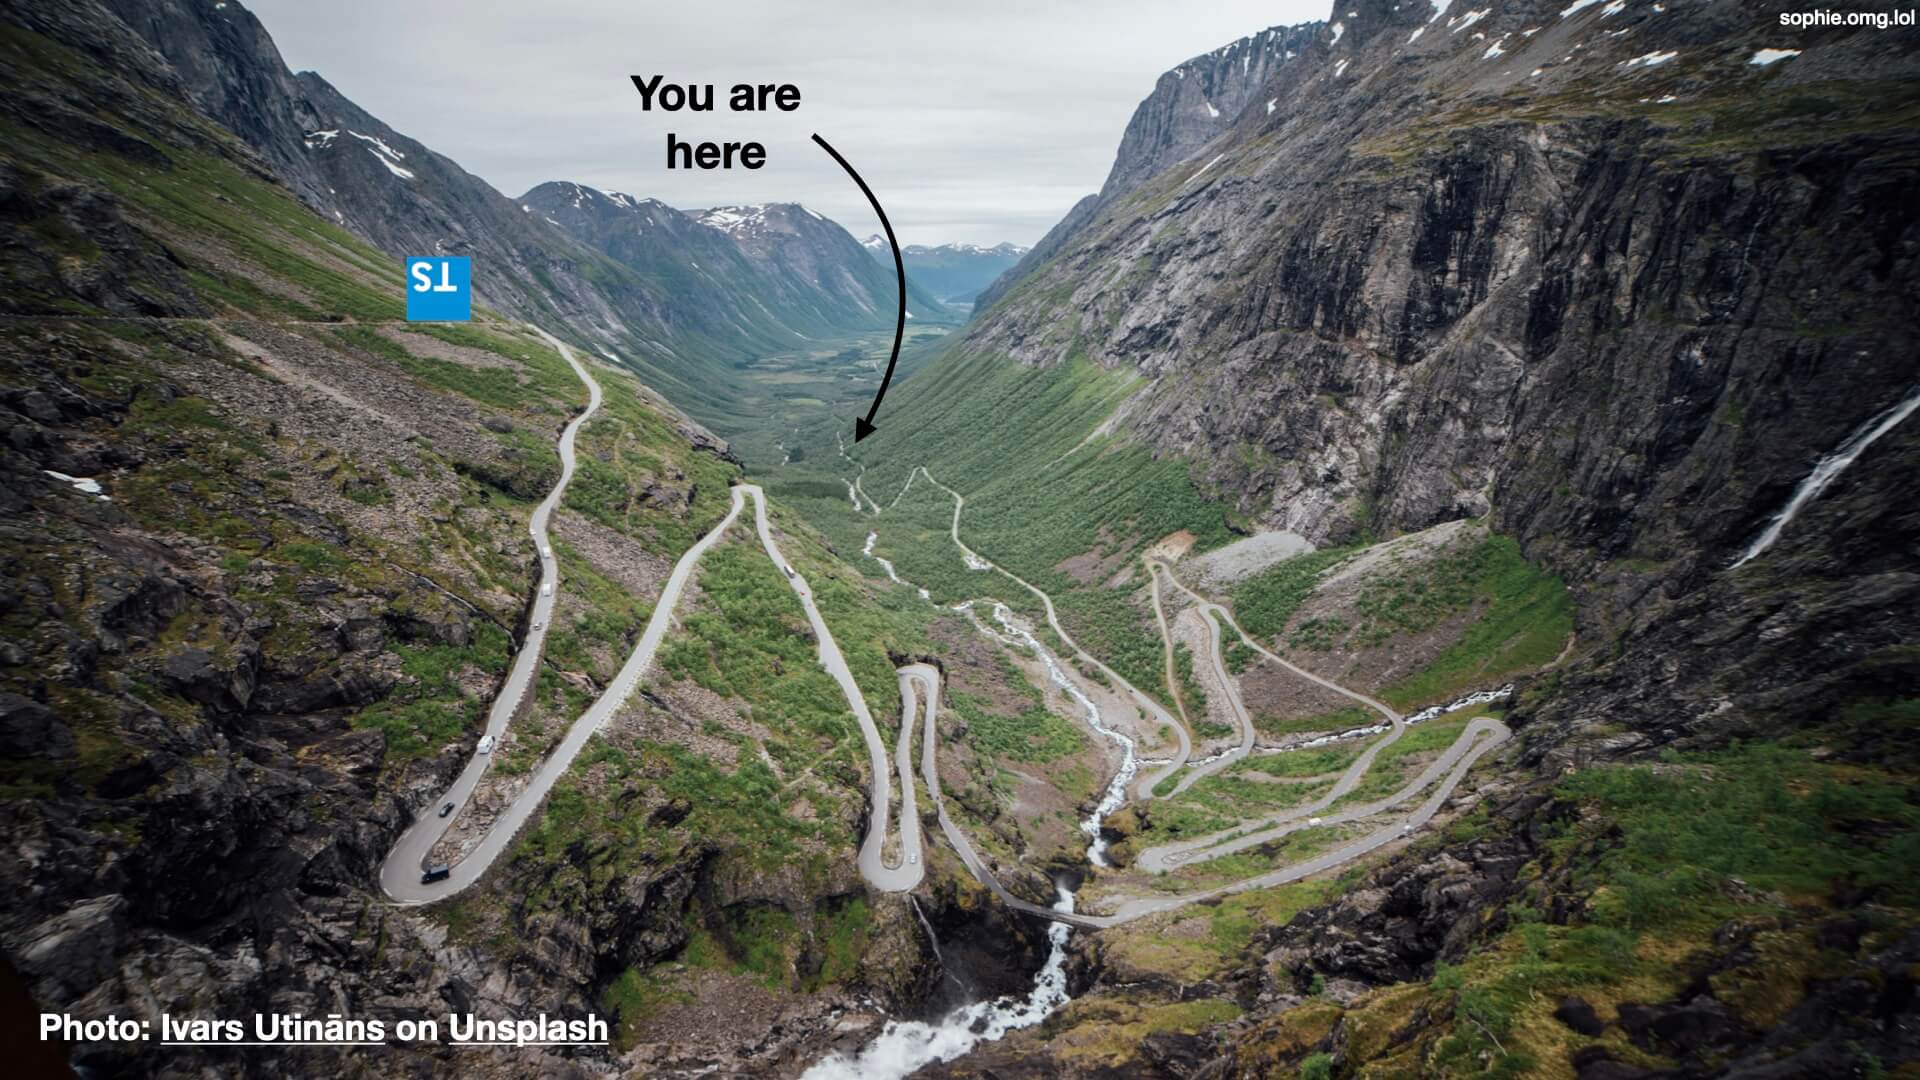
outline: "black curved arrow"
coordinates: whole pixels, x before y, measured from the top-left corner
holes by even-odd
[[[895,338],[882,383],[865,417],[855,420],[855,441],[860,441],[877,430],[872,422],[887,390],[897,362],[903,335],[906,315],[906,282],[902,254],[887,216],[870,188],[849,163],[817,133],[811,136],[853,179],[868,199],[881,223],[892,251],[899,291],[899,299]]]

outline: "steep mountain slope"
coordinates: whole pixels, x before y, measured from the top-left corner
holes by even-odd
[[[921,928],[941,925],[948,976],[995,988],[1034,964],[1044,943],[950,865],[932,866],[919,905],[871,894],[853,868],[867,760],[784,578],[747,535],[713,552],[650,674],[476,889],[423,909],[392,905],[375,883],[393,842],[466,765],[518,644],[540,573],[527,522],[561,471],[553,439],[589,397],[574,368],[533,331],[483,310],[469,326],[405,324],[394,259],[300,202],[248,143],[199,112],[170,65],[99,6],[0,12],[0,253],[8,282],[0,338],[0,561],[7,571],[0,609],[0,819],[16,856],[0,868],[0,947],[35,1003],[83,1017],[353,1012],[355,1018],[601,1016],[614,1026],[612,1049],[381,1047],[378,1072],[604,1074],[660,1059],[639,1041],[669,1037],[694,1069],[722,1060],[795,1072],[797,1065],[944,992]],[[538,676],[490,756],[489,785],[462,809],[446,848],[470,843],[622,665],[650,617],[672,562],[723,516],[740,467],[726,446],[627,373],[584,358],[605,399],[577,435],[578,463],[550,527],[560,582]],[[777,501],[773,524],[875,706],[897,691],[892,657],[971,635],[961,620],[902,593],[881,596]],[[811,214],[783,207],[764,215],[765,231],[672,219],[763,277],[807,258]],[[91,1075],[185,1075],[232,1068],[229,1050],[100,1043],[52,1048]],[[301,1045],[254,1052],[247,1069],[308,1074],[368,1068],[365,1049]],[[992,658],[953,662],[1016,704],[982,703],[977,714],[1011,723],[1032,708]],[[851,237],[825,224],[832,257],[880,273]],[[778,1029],[740,1022],[744,1008]]]
[[[844,228],[794,203],[682,212],[660,202],[553,180],[530,190],[518,200],[519,205],[675,295],[713,297],[709,310],[726,312],[731,328],[746,348],[764,340],[769,348],[791,343],[794,332],[815,337],[851,331],[890,329],[895,321],[898,289],[890,267],[876,268]],[[944,317],[945,307],[930,296],[909,289],[908,311],[920,319]]]
[[[972,244],[908,245],[902,248],[901,254],[911,283],[950,304],[969,304],[978,292],[1026,254],[1027,248],[1005,242],[988,248]],[[874,233],[861,242],[875,259],[887,265],[891,264],[891,249],[883,236]]]
[[[8,284],[0,343],[1,504],[0,589],[0,822],[15,856],[0,866],[0,945],[39,1006],[85,1017],[353,1012],[357,1017],[621,1015],[616,980],[732,923],[693,899],[767,851],[725,814],[757,778],[703,752],[681,759],[694,798],[662,806],[676,841],[622,866],[618,889],[586,887],[604,837],[547,847],[583,800],[633,798],[576,777],[502,864],[500,901],[452,909],[396,908],[377,892],[378,867],[397,835],[469,760],[540,579],[528,516],[561,472],[553,439],[589,396],[574,368],[526,327],[484,314],[467,326],[405,324],[390,257],[302,205],[239,138],[196,112],[170,67],[101,8],[4,11],[0,238]],[[494,754],[502,776],[522,775],[630,651],[671,562],[724,514],[738,467],[721,444],[623,371],[588,361],[605,400],[578,435],[579,465],[551,528],[563,588],[534,689]],[[849,984],[914,994],[921,965],[913,926],[891,909],[872,932],[839,867],[831,880],[766,875],[751,888],[756,903],[836,931],[826,970],[800,962],[815,1003],[852,1001]],[[175,1075],[232,1069],[231,1051],[102,1042],[62,1048],[88,1075]],[[693,617],[749,665],[774,656],[748,630],[767,632],[789,663],[805,648],[784,622],[722,603]],[[457,1068],[510,1074],[617,1069],[616,1052],[505,1049],[466,1053]],[[353,1069],[358,1050],[314,1045],[258,1054],[246,1068],[309,1074]],[[813,790],[838,795],[858,788],[862,762],[828,740]],[[453,1069],[437,1046],[382,1048],[378,1070],[429,1074]],[[808,835],[850,849],[858,834],[825,802]],[[849,654],[884,669],[880,627],[871,640],[849,632]],[[864,608],[858,588],[829,586],[821,603]],[[830,555],[797,553],[824,580]]]
[[[1629,560],[1687,591],[1770,571],[1720,574],[1818,458],[1911,388],[1911,328],[1883,314],[1905,309],[1915,288],[1897,239],[1914,226],[1905,198],[1916,58],[1904,39],[1867,32],[1820,34],[1800,55],[1765,66],[1748,61],[1779,34],[1744,8],[1694,4],[1689,19],[1661,19],[1649,4],[1572,13],[1513,3],[1487,15],[1397,12],[1389,5],[1354,5],[1337,42],[1329,32],[1269,85],[1284,107],[1249,112],[1194,165],[1156,179],[1100,213],[1073,242],[982,317],[900,408],[917,440],[940,440],[962,384],[1054,382],[1077,366],[1138,377],[1107,425],[1123,443],[1192,462],[1196,482],[1249,518],[1325,541],[1484,514],[1581,579],[1601,560]],[[1854,483],[1881,484],[1901,451],[1898,432],[1855,465]],[[1781,551],[1837,539],[1815,525],[1783,535]]]
[[[1249,106],[1260,105],[1267,114],[1278,106],[1278,99],[1260,96],[1276,73],[1309,49],[1321,34],[1321,24],[1310,23],[1289,27],[1273,27],[1197,57],[1161,75],[1150,95],[1136,108],[1124,133],[1114,163],[1100,191],[1083,199],[1002,277],[980,292],[977,304],[982,311],[992,306],[1014,283],[1045,263],[1103,208],[1152,177],[1193,156],[1212,139],[1233,126]]]
[[[1268,897],[1279,926],[1247,938],[1240,923],[1158,923],[1100,946],[1132,957],[1071,1024],[1009,1043],[952,1073],[1196,1069],[1235,1040],[1245,1049],[1212,1067],[1248,1077],[1290,1068],[1462,1069],[1475,1060],[1515,1073],[1669,1067],[1704,1075],[1720,1055],[1746,1052],[1800,1076],[1856,1038],[1867,1055],[1915,1056],[1897,1018],[1834,1029],[1821,1019],[1849,1006],[1794,966],[1764,1008],[1739,989],[1768,970],[1768,949],[1810,950],[1827,922],[1864,918],[1890,931],[1833,959],[1850,979],[1910,962],[1911,894],[1887,876],[1912,842],[1907,728],[1920,627],[1920,521],[1899,491],[1920,460],[1920,427],[1895,423],[1791,519],[1763,554],[1733,569],[1819,461],[1883,421],[1914,392],[1914,308],[1920,40],[1874,29],[1782,30],[1779,3],[1400,4],[1344,1],[1210,143],[1077,210],[998,292],[950,352],[904,386],[888,423],[856,452],[871,490],[889,490],[921,459],[966,493],[987,557],[1044,571],[1074,543],[1054,507],[1096,508],[1115,536],[1077,534],[1089,561],[1181,524],[1205,547],[1256,522],[1332,545],[1478,517],[1571,585],[1580,646],[1508,713],[1537,781],[1495,798],[1474,831],[1349,876],[1361,898],[1337,908],[1306,887]],[[1114,1049],[1083,1025],[1139,1020],[1123,999],[1157,979],[1174,1002],[1207,985],[1254,1015],[1235,1027],[1188,1023],[1193,1040]],[[1702,869],[1685,889],[1698,916],[1624,914],[1609,896],[1655,904],[1634,874],[1662,873],[1658,818]],[[1205,970],[1139,963],[1147,942],[1170,933],[1224,936],[1229,951]],[[1772,854],[1714,839],[1742,816],[1798,838]],[[1602,938],[1649,959],[1611,984],[1584,966]],[[1671,776],[1620,763],[1672,747]],[[1719,750],[1736,737],[1775,739],[1801,749]],[[1556,992],[1592,998],[1555,1021]],[[1309,988],[1343,981],[1334,998],[1308,1002]]]
[[[573,339],[632,368],[651,385],[710,422],[747,421],[728,412],[728,402],[743,395],[733,365],[831,334],[856,333],[892,321],[894,281],[870,265],[846,231],[811,215],[775,210],[779,225],[754,242],[735,236],[735,256],[725,259],[707,236],[678,229],[655,233],[652,244],[619,246],[624,257],[609,254],[597,244],[613,226],[558,212],[581,189],[548,183],[517,202],[365,111],[314,72],[290,73],[261,23],[237,2],[218,5],[170,0],[114,0],[106,6],[167,62],[173,78],[200,111],[241,137],[303,202],[390,255],[447,254],[473,257],[475,298],[511,315],[560,324]],[[909,298],[921,318],[946,316],[937,299],[919,294]],[[94,40],[91,49],[103,55],[125,44]],[[765,239],[778,235],[790,242],[770,246]]]
[[[478,178],[367,113],[315,73],[290,73],[260,21],[237,2],[219,6],[175,0],[115,0],[106,6],[167,61],[184,92],[199,110],[241,137],[305,203],[389,254],[463,254],[476,258],[475,293],[481,301],[524,318],[562,314],[610,336],[626,322],[645,327],[665,318],[674,298],[627,276],[542,221],[534,220]]]

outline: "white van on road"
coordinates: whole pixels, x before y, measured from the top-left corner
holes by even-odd
[[[552,596],[554,589],[553,583],[549,582],[542,585],[541,594],[543,597]]]
[[[480,741],[477,748],[477,752],[483,755],[490,754],[495,746],[495,737],[491,735],[485,735]]]

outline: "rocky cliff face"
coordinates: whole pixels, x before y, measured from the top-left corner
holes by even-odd
[[[1161,75],[1147,98],[1137,108],[1124,131],[1112,168],[1097,197],[1107,204],[1170,168],[1193,157],[1203,147],[1235,124],[1254,105],[1262,106],[1258,115],[1270,115],[1280,104],[1278,97],[1261,98],[1261,93],[1285,66],[1312,50],[1324,40],[1321,23],[1270,28],[1194,58]]]
[[[1870,29],[1782,30],[1779,4],[1402,3],[1343,3],[1223,132],[1121,195],[1083,203],[976,322],[948,364],[1049,369],[1081,359],[1144,377],[1110,421],[1128,440],[1190,463],[1197,483],[1259,521],[1332,543],[1480,516],[1570,581],[1581,642],[1565,668],[1526,689],[1510,713],[1532,789],[1490,799],[1501,840],[1461,833],[1337,888],[1346,898],[1306,909],[1202,983],[1175,978],[1158,990],[1176,1001],[1230,998],[1248,1017],[1108,1051],[1090,1020],[1157,986],[1122,959],[1109,964],[1076,1022],[954,1065],[951,1075],[1276,1075],[1311,1061],[1327,1075],[1400,1075],[1493,1065],[1598,1076],[1821,1075],[1821,1062],[1910,1060],[1910,1003],[1904,930],[1862,940],[1848,931],[1877,902],[1837,873],[1800,906],[1723,883],[1737,902],[1774,913],[1667,931],[1687,960],[1660,985],[1609,990],[1600,1010],[1575,994],[1527,1032],[1480,978],[1538,934],[1504,921],[1514,910],[1559,930],[1594,923],[1626,883],[1593,872],[1622,839],[1607,813],[1546,798],[1539,789],[1598,765],[1752,738],[1810,745],[1848,769],[1911,769],[1898,711],[1920,672],[1920,519],[1900,492],[1920,459],[1920,426],[1891,427],[1788,523],[1764,554],[1733,568],[1818,463],[1915,392],[1913,309],[1920,298],[1920,209],[1913,200],[1920,36]],[[1779,942],[1825,952],[1835,965],[1820,977],[1778,961]],[[1728,787],[1770,782],[1743,762],[1718,766]],[[1760,1008],[1739,988],[1772,978],[1780,999]],[[1696,823],[1669,814],[1656,827],[1682,835]],[[1817,842],[1837,851],[1850,824]]]
[[[1838,512],[1793,529],[1770,568],[1719,573],[1783,503],[1814,461],[1912,388],[1912,328],[1892,314],[1914,305],[1916,210],[1906,197],[1917,55],[1912,37],[1864,30],[1785,41],[1773,16],[1739,4],[1693,4],[1682,20],[1646,4],[1595,6],[1512,2],[1474,11],[1381,3],[1352,4],[1267,80],[1256,107],[1182,164],[1101,205],[1054,256],[975,323],[966,346],[1046,367],[1079,355],[1149,377],[1118,413],[1131,438],[1192,459],[1204,484],[1259,520],[1328,541],[1490,513],[1534,554],[1607,597],[1584,607],[1591,633],[1625,629],[1627,608],[1698,588],[1744,593],[1803,549],[1812,566],[1894,575],[1873,588],[1908,595],[1897,564],[1912,534],[1886,497],[1910,449],[1893,437],[1854,465],[1856,528],[1881,539],[1882,561],[1836,560]],[[1803,52],[1767,63],[1761,50],[1797,43]],[[1633,569],[1593,580],[1605,559]]]
[[[1223,132],[1229,130],[1249,107],[1257,104],[1269,114],[1279,106],[1279,99],[1259,97],[1282,67],[1315,47],[1322,37],[1320,23],[1270,28],[1194,58],[1160,76],[1151,94],[1137,107],[1126,128],[1113,165],[1100,191],[1084,199],[1013,267],[979,293],[978,308],[984,311],[1000,299],[1015,282],[1038,268],[1075,237],[1101,207],[1109,205],[1148,180],[1191,157]]]

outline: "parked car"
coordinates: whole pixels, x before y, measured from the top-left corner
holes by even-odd
[[[1306,823],[1310,826],[1317,826],[1321,824],[1321,818],[1317,817],[1310,817]]]
[[[450,815],[457,805],[453,802],[448,802],[443,805],[438,814],[439,818],[444,818]]]
[[[491,753],[495,746],[495,737],[491,735],[485,735],[480,741],[478,745],[478,753],[485,755]]]
[[[422,875],[421,884],[430,884],[450,877],[451,867],[447,865],[441,865],[426,869]]]

